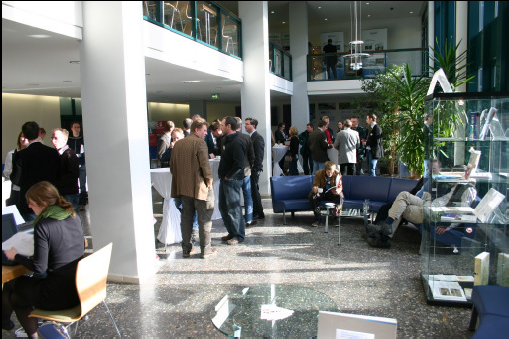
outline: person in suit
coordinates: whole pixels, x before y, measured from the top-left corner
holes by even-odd
[[[214,145],[214,149],[213,154],[214,152],[214,158],[221,155],[222,147],[221,148],[223,135],[222,132],[221,127],[221,123],[217,121],[214,121],[211,125],[210,123],[209,130],[211,131],[213,138]]]
[[[84,139],[81,127],[81,123],[79,121],[75,121],[71,123],[71,129],[72,135],[70,135],[67,142],[70,148],[75,152],[79,159],[79,178],[80,196],[79,203],[82,207],[82,210],[88,203],[88,194],[86,184],[86,165],[85,160]]]
[[[211,219],[214,207],[213,180],[212,174],[208,158],[208,149],[204,139],[207,133],[207,123],[204,119],[198,118],[190,125],[191,132],[189,136],[184,138],[175,144],[170,161],[170,170],[173,176],[171,195],[174,198],[180,198],[182,202],[181,226],[183,258],[189,258],[193,251],[193,245],[191,239],[193,228],[193,220],[196,210],[198,214],[199,234],[200,243],[201,258],[207,258],[216,254],[216,249],[211,247],[211,241],[210,232],[212,224]]]
[[[368,135],[367,140],[363,143],[366,148],[366,156],[368,168],[370,176],[376,176],[376,169],[377,163],[379,158],[383,157],[384,153],[383,151],[382,136],[382,131],[376,122],[377,118],[376,114],[372,113],[367,115],[366,119],[366,123],[371,126],[371,130]]]
[[[60,167],[60,156],[57,150],[53,148],[44,145],[38,140],[39,136],[39,125],[33,121],[29,121],[22,125],[22,132],[29,143],[26,148],[16,153],[13,160],[13,172],[10,176],[16,176],[18,171],[20,171],[20,198],[16,206],[26,221],[34,220],[36,216],[28,206],[26,199],[24,199],[25,195],[31,186],[41,181],[48,181],[52,184],[57,185]]]
[[[318,128],[311,133],[309,137],[310,149],[312,154],[313,162],[313,170],[312,174],[315,174],[319,170],[325,168],[325,163],[328,159],[327,150],[333,147],[333,145],[329,145],[327,141],[327,137],[324,132],[328,123],[324,120],[320,120],[318,124]]]
[[[169,157],[164,154],[170,149],[170,145],[172,141],[171,134],[175,127],[174,122],[172,121],[166,121],[164,128],[164,133],[160,138],[158,144],[157,150],[158,158],[160,162],[160,167],[165,168],[169,167]]]
[[[190,133],[190,128],[192,123],[192,119],[191,118],[187,118],[183,120],[183,128],[182,128],[184,133],[184,137],[187,137]]]
[[[261,219],[265,219],[263,208],[259,191],[259,178],[260,174],[263,170],[263,165],[264,151],[265,145],[264,138],[258,133],[256,129],[258,124],[258,120],[251,118],[245,118],[245,128],[246,132],[250,135],[253,146],[254,152],[255,157],[253,165],[251,169],[251,190],[253,202],[253,220]]]
[[[360,145],[359,133],[350,129],[351,125],[351,119],[346,119],[343,124],[344,128],[338,132],[334,146],[338,151],[338,161],[340,165],[340,171],[342,175],[353,175],[356,162],[357,162],[357,149]]]
[[[333,145],[335,141],[335,134],[330,126],[330,119],[328,116],[324,116],[323,115],[322,120],[326,121],[327,124],[325,129],[324,131],[327,137],[327,140],[328,144]]]
[[[58,128],[52,131],[51,141],[60,155],[60,171],[57,186],[59,192],[66,200],[72,204],[75,211],[79,211],[79,201],[80,197],[78,184],[79,174],[79,160],[75,152],[67,144],[69,133],[66,129]]]
[[[365,141],[367,137],[367,129],[364,127],[359,125],[359,121],[357,117],[353,117],[350,119],[352,124],[351,129],[358,132],[361,143],[357,151],[357,159],[355,168],[356,174],[357,175],[363,175],[362,164],[365,154],[365,149],[363,143],[363,141]]]
[[[300,153],[302,156],[303,162],[303,166],[304,174],[307,175],[311,174],[313,171],[313,162],[309,145],[309,137],[310,133],[314,130],[313,124],[309,123],[306,126],[306,130],[299,135],[299,142],[301,146]]]

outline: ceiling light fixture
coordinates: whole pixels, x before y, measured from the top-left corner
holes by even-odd
[[[274,14],[275,12],[276,11],[271,11],[271,14]]]
[[[41,34],[37,34],[33,35],[28,35],[28,37],[30,37],[38,39],[50,38],[52,36]]]
[[[359,14],[357,14],[357,2],[359,1],[354,1],[354,7],[352,13],[352,7],[350,4],[351,19],[352,17],[351,26],[351,33],[350,50],[350,54],[342,56],[346,59],[350,59],[350,66],[352,70],[360,70],[362,67],[362,59],[370,56],[366,53],[362,53],[362,46],[365,42],[361,40],[361,14],[360,3],[359,6]],[[355,30],[352,28],[355,22]],[[355,40],[353,39],[355,36]]]
[[[197,83],[202,82],[198,80],[194,80],[196,81],[181,81],[184,83]]]

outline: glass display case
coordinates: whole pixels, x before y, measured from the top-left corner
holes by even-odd
[[[423,285],[428,304],[471,307],[472,286],[481,284],[509,286],[509,213],[507,197],[508,187],[509,93],[488,94],[484,93],[439,93],[426,97],[425,116],[433,115],[433,122],[425,148],[425,183],[427,187],[423,207],[424,219],[421,248],[421,264]]]

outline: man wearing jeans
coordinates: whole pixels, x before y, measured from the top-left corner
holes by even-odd
[[[243,242],[245,238],[245,224],[240,203],[240,193],[242,186],[244,174],[246,147],[240,138],[237,132],[238,125],[237,120],[233,117],[227,116],[222,121],[222,127],[225,140],[218,170],[218,174],[220,179],[219,194],[219,209],[225,226],[229,234],[220,238],[229,245],[236,245],[240,242]]]
[[[250,136],[246,134],[241,133],[242,121],[239,117],[234,117],[237,121],[238,125],[237,129],[237,133],[244,144],[247,151],[247,155],[245,159],[244,175],[242,187],[244,201],[245,213],[245,218],[246,226],[251,226],[256,224],[257,222],[253,220],[253,202],[252,198],[251,175],[251,170],[254,163],[254,158],[255,158],[253,145]]]
[[[366,123],[371,126],[371,130],[368,135],[367,140],[363,143],[366,147],[366,154],[368,171],[370,176],[376,176],[376,170],[377,162],[379,158],[383,157],[382,132],[381,128],[376,124],[377,116],[373,114],[367,114]]]
[[[207,122],[203,119],[199,118],[192,122],[189,136],[181,140],[175,144],[170,161],[170,170],[173,176],[171,195],[174,198],[180,198],[182,202],[181,225],[183,258],[189,258],[193,251],[193,245],[191,241],[191,237],[193,229],[193,219],[196,211],[198,215],[199,233],[201,254],[201,258],[207,258],[216,254],[216,249],[211,247],[211,241],[210,232],[212,224],[211,219],[214,207],[213,181],[212,174],[208,158],[208,150],[204,139],[207,133]]]

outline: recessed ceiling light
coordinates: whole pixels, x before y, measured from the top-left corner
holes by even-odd
[[[48,35],[38,34],[34,34],[36,35],[27,35],[30,37],[38,39],[50,38],[50,36]]]
[[[408,13],[412,14],[415,12],[411,11]]]
[[[370,13],[369,15],[368,13],[367,17],[371,17]]]
[[[283,24],[287,23],[283,21],[282,24]]]
[[[195,81],[183,81],[183,83],[198,83],[202,81],[197,80]]]
[[[318,9],[321,9],[323,7],[319,6],[318,5]]]
[[[326,18],[323,20],[327,21],[329,19]]]
[[[78,60],[74,60],[69,62],[71,64],[80,64],[80,61]]]
[[[366,5],[369,5],[371,3],[367,2],[366,1]]]

